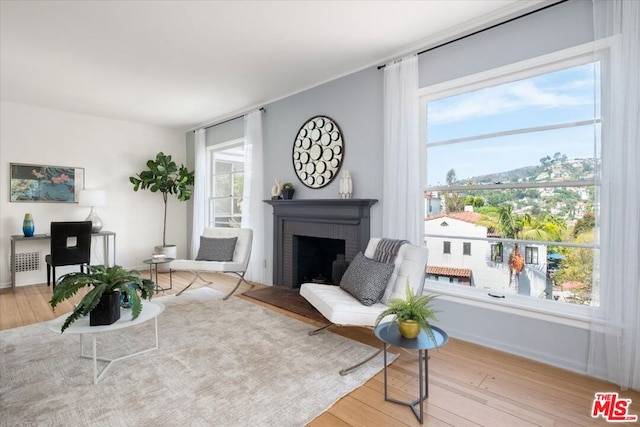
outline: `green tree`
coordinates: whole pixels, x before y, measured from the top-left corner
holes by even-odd
[[[452,191],[445,194],[445,212],[449,213],[463,211],[465,203],[464,202],[464,197],[460,195],[460,193],[456,191]],[[446,177],[447,185],[450,186],[454,185],[456,181],[456,174],[454,169],[450,169],[447,173]]]
[[[473,197],[475,196],[467,196],[465,199],[465,205],[469,205],[475,207],[473,208],[478,208],[483,207],[485,203],[484,198],[483,198],[479,196]]]
[[[573,237],[576,238],[581,234],[594,230],[595,226],[595,217],[593,212],[586,212],[583,217],[577,220],[574,227],[573,232]]]
[[[558,271],[554,274],[554,280],[559,284],[574,281],[584,283],[586,286],[582,292],[588,295],[591,292],[593,280],[592,272],[593,258],[593,248],[573,248],[563,248],[562,253],[566,258],[561,261]],[[576,243],[593,243],[594,239],[594,231],[593,230],[578,234],[575,240]]]
[[[450,169],[447,173],[446,177],[446,181],[448,186],[452,186],[456,181],[457,178],[456,175],[455,169]]]

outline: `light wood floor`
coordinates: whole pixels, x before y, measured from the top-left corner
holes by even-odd
[[[425,425],[432,426],[578,426],[607,424],[602,418],[592,419],[590,414],[594,392],[619,392],[622,397],[632,399],[630,414],[640,415],[640,393],[621,391],[614,385],[532,361],[451,338],[448,344],[436,351],[429,352],[429,398],[425,403]],[[327,411],[310,423],[310,427],[339,426],[420,426],[409,407],[383,401],[383,374],[381,372],[365,384],[337,402]],[[0,330],[18,327],[55,318],[71,310],[73,304],[60,305],[54,314],[48,304],[52,290],[45,285],[17,287],[15,294],[9,289],[0,289]],[[401,356],[387,369],[391,396],[401,400],[413,400],[418,394],[418,367],[416,354],[395,349]],[[342,327],[335,330],[342,335],[378,347],[379,343],[369,329]],[[215,282],[211,287],[224,292],[232,289],[235,280],[223,275],[208,275]],[[184,288],[190,280],[189,273],[173,272],[173,290],[164,294],[175,293]],[[242,296],[236,296],[272,309],[283,314],[318,326],[322,324],[287,311],[270,306]],[[168,274],[161,274],[160,285],[168,288]],[[248,290],[248,286],[243,284],[241,291]]]

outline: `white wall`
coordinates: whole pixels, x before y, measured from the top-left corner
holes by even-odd
[[[142,260],[148,258],[154,246],[162,242],[162,200],[160,195],[147,192],[134,192],[128,178],[143,169],[147,160],[160,151],[171,154],[178,163],[185,163],[184,131],[39,108],[20,104],[1,102],[0,107],[0,202],[0,286],[5,287],[10,285],[9,254],[10,256],[10,235],[22,234],[22,222],[25,212],[33,213],[37,233],[49,233],[50,221],[84,220],[90,209],[73,203],[23,203],[9,202],[9,163],[26,163],[81,167],[85,169],[85,188],[107,190],[108,206],[97,208],[106,230],[117,232],[117,263],[127,268],[142,268]],[[169,201],[167,243],[177,244],[179,256],[186,255],[186,204],[173,199]],[[48,240],[19,244],[17,251],[42,251],[40,271],[17,273],[17,286],[46,282],[46,265],[43,258],[48,252]],[[95,239],[92,263],[102,263],[101,240]],[[58,269],[62,272],[71,270]]]

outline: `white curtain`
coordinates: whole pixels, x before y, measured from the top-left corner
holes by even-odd
[[[245,151],[244,180],[241,227],[253,229],[253,246],[249,265],[245,276],[249,281],[265,283],[266,271],[264,265],[265,254],[264,249],[265,241],[264,225],[265,205],[262,200],[264,195],[263,152],[262,117],[262,110],[256,110],[245,115],[244,130]]]
[[[607,37],[611,44],[608,62],[602,62],[602,164],[600,206],[600,286],[594,286],[594,298],[599,296],[599,307],[593,310],[589,359],[589,373],[606,379],[617,384],[624,390],[631,388],[640,391],[640,108],[640,30],[640,2],[636,0],[594,0],[594,32],[597,39]]]
[[[198,253],[200,242],[200,237],[204,230],[206,218],[207,196],[208,192],[207,188],[206,149],[206,130],[203,128],[195,131],[195,142],[194,146],[195,156],[195,182],[193,192],[193,214],[190,258],[195,259]]]
[[[418,60],[416,54],[386,65],[384,72],[384,113],[383,117],[384,133],[383,198],[383,236],[389,238],[406,239],[415,244],[422,244],[424,223],[421,217],[421,200],[419,162],[419,149],[418,77]]]

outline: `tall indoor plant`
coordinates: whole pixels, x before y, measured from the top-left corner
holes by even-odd
[[[167,204],[169,195],[173,195],[180,201],[186,201],[190,199],[192,194],[192,188],[195,180],[193,171],[189,171],[184,165],[179,166],[172,160],[172,156],[159,152],[155,159],[151,159],[146,162],[146,169],[136,175],[129,178],[134,187],[134,191],[147,189],[154,193],[160,192],[162,196],[164,204],[163,230],[162,239],[162,248],[167,248],[166,239],[167,213]]]

